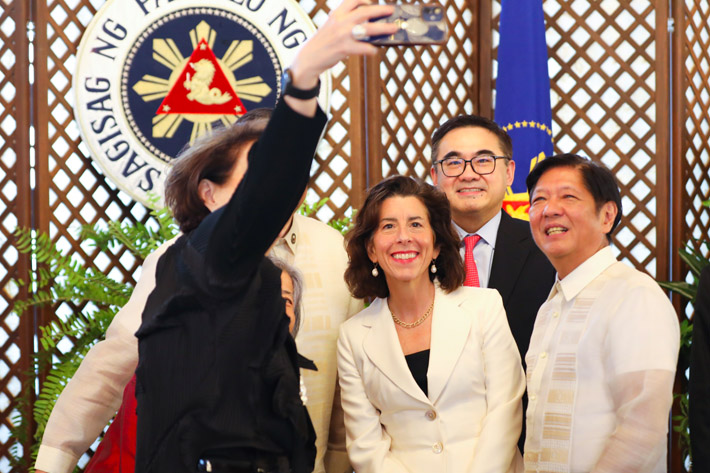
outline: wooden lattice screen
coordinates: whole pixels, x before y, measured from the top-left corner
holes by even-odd
[[[710,213],[698,203],[710,197],[710,100],[709,9],[707,0],[676,1],[672,10],[677,26],[672,44],[668,32],[668,3],[657,0],[564,2],[547,0],[543,3],[546,16],[556,152],[577,152],[601,161],[615,171],[621,182],[625,217],[614,241],[622,258],[657,278],[670,278],[670,260],[675,278],[686,277],[674,249],[689,237],[708,237]],[[119,190],[92,164],[73,118],[71,84],[76,51],[82,32],[104,0],[4,0],[0,16],[0,169],[0,276],[4,290],[0,310],[0,472],[9,471],[9,428],[23,372],[29,368],[37,325],[75,309],[66,304],[19,319],[11,313],[13,298],[25,296],[10,280],[26,273],[30,263],[14,250],[11,233],[18,224],[47,231],[62,248],[121,280],[132,280],[140,264],[128,252],[102,253],[75,239],[79,224],[126,220],[150,222],[148,211]],[[345,215],[361,204],[366,187],[393,173],[427,177],[430,155],[429,138],[439,122],[461,112],[493,116],[498,1],[445,0],[452,35],[445,48],[392,48],[367,61],[353,60],[334,68],[330,127],[313,168],[308,200],[331,199],[317,216],[324,220]],[[338,0],[301,0],[301,5],[319,25]],[[30,76],[29,41],[35,50]],[[676,462],[672,471],[683,471]]]
[[[12,301],[17,297],[26,297],[26,290],[10,282],[28,270],[27,259],[21,257],[14,248],[12,233],[18,224],[28,226],[30,222],[29,191],[29,171],[24,164],[29,158],[29,130],[26,125],[29,121],[29,99],[26,38],[25,27],[29,12],[25,0],[8,1],[0,12],[0,173],[0,273],[0,283],[3,289],[0,306],[0,471],[9,471],[10,448],[13,443],[10,438],[11,419],[16,408],[16,398],[21,390],[22,374],[31,368],[32,338],[32,326],[21,324],[18,317],[12,313]]]
[[[601,161],[614,171],[621,183],[625,218],[616,234],[615,242],[621,256],[634,266],[653,275],[668,275],[669,181],[668,53],[669,41],[666,32],[667,16],[661,2],[645,0],[630,2],[544,2],[553,106],[553,128],[557,152],[574,152]],[[458,113],[475,113],[492,117],[495,79],[499,3],[482,1],[474,11],[469,2],[448,1],[447,5],[453,33],[446,48],[404,48],[387,50],[380,64],[379,83],[383,95],[373,94],[372,105],[380,110],[381,140],[371,140],[382,147],[372,161],[380,164],[381,175],[402,174],[428,177],[430,157],[429,137],[440,122]]]
[[[33,83],[31,87],[34,138],[33,155],[37,157],[32,164],[34,177],[31,205],[24,203],[33,214],[32,227],[49,234],[59,248],[79,261],[90,263],[118,280],[131,282],[140,264],[126,249],[119,249],[114,253],[100,251],[77,239],[78,230],[82,225],[126,220],[146,222],[150,219],[147,209],[116,189],[115,185],[102,174],[89,157],[87,148],[81,143],[78,127],[73,117],[73,111],[71,83],[75,65],[75,55],[82,33],[103,1],[49,1],[45,2],[31,2],[31,30],[34,25],[34,38]],[[53,307],[37,311],[22,317],[22,325],[32,338],[38,326],[48,323],[52,318],[74,312],[77,308],[66,302]],[[58,348],[64,353],[72,347],[71,340],[63,340]],[[29,360],[35,342],[30,338],[24,342],[31,350],[22,355]]]
[[[354,119],[353,107],[357,117],[361,116],[358,108],[353,106],[353,89],[358,89],[352,84],[357,82],[362,73],[358,71],[352,74],[350,65],[358,67],[357,61],[346,63],[341,63],[331,69],[333,80],[333,91],[331,96],[330,111],[331,118],[328,130],[316,157],[307,198],[309,202],[317,201],[324,197],[328,197],[327,205],[318,212],[317,217],[324,221],[349,215],[353,206],[351,188],[362,188],[362,173],[360,165],[350,156],[360,156],[359,148],[365,140],[364,135],[359,132],[358,121]],[[339,0],[320,0],[310,1],[298,2],[319,27],[325,20],[330,9],[340,4]]]
[[[382,146],[382,153],[373,158],[381,167],[381,176],[400,174],[426,178],[429,174],[431,159],[429,141],[434,129],[446,119],[461,113],[479,113],[480,55],[485,48],[480,44],[480,22],[478,9],[472,8],[472,3],[465,0],[452,0],[444,3],[447,17],[454,20],[449,26],[451,34],[445,47],[425,47],[391,48],[386,50],[377,75],[382,81],[381,94],[372,94],[373,108],[381,104],[382,126],[381,140],[373,140]],[[373,176],[375,183],[380,176]]]
[[[614,172],[620,183],[625,217],[615,235],[615,244],[621,256],[634,266],[654,276],[668,277],[668,217],[670,209],[668,195],[668,84],[667,80],[668,42],[663,2],[643,0],[631,2],[576,2],[564,5],[551,2],[544,3],[548,26],[547,35],[550,51],[551,87],[553,91],[553,130],[559,152],[574,152],[601,161]]]
[[[674,50],[679,52],[673,57],[673,77],[677,79],[677,86],[674,90],[673,101],[680,106],[674,108],[673,147],[674,207],[673,236],[675,248],[689,241],[698,250],[709,251],[699,246],[698,240],[710,241],[710,210],[701,203],[710,199],[710,1],[686,1],[677,3],[674,10],[675,24]],[[686,279],[688,275],[677,260],[672,272],[675,279]],[[687,315],[693,311],[687,307]]]
[[[673,43],[672,75],[674,84],[672,95],[673,104],[672,161],[672,242],[670,246],[673,251],[689,242],[692,247],[710,258],[710,209],[702,206],[702,202],[710,200],[710,2],[693,0],[675,1],[672,12],[675,19]],[[684,280],[691,282],[692,278],[687,269],[674,254],[672,269],[673,280]],[[676,298],[682,317],[692,317],[693,307],[688,303],[683,304]],[[688,372],[680,370],[677,374],[677,381],[680,386],[687,386]],[[688,465],[673,463],[674,471],[681,471]],[[700,241],[705,241],[707,245],[702,247]]]

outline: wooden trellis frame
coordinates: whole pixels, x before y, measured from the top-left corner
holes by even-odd
[[[671,1],[649,0],[592,2],[543,1],[547,21],[556,151],[581,153],[603,161],[621,177],[626,217],[615,241],[619,254],[631,264],[661,279],[683,279],[687,274],[676,255],[676,248],[690,238],[710,234],[710,211],[699,208],[698,201],[710,199],[710,42],[708,1],[702,0]],[[13,299],[27,295],[9,281],[28,272],[29,260],[14,252],[11,234],[16,224],[49,232],[63,248],[120,279],[131,280],[140,263],[123,252],[106,254],[80,244],[71,228],[108,220],[149,221],[147,210],[116,189],[86,157],[71,113],[71,70],[80,35],[103,0],[6,0],[0,14],[0,273],[4,290],[0,313],[0,409],[0,471],[10,471],[7,461],[11,441],[7,433],[22,373],[29,369],[37,325],[72,307],[60,306],[18,320],[11,313]],[[445,5],[453,34],[445,48],[401,48],[385,50],[377,59],[351,60],[335,68],[331,127],[316,160],[309,199],[332,198],[318,216],[323,219],[343,216],[361,204],[367,187],[393,172],[426,177],[430,158],[428,140],[438,123],[458,112],[493,116],[498,1],[446,0]],[[339,0],[314,0],[301,3],[318,24]],[[33,84],[29,79],[30,20],[34,25]],[[683,471],[674,450],[672,472]],[[667,31],[669,10],[674,20],[674,32]]]

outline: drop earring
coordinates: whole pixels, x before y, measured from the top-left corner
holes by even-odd
[[[435,263],[435,259],[432,259],[431,266],[430,265],[430,270],[432,274],[436,274],[437,270],[436,264]]]
[[[379,276],[379,272],[377,267],[377,263],[375,261],[374,266],[371,272],[371,273],[373,277],[377,277]]]

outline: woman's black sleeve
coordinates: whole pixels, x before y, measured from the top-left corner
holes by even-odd
[[[309,180],[311,164],[327,121],[325,114],[319,108],[313,118],[306,117],[294,111],[281,100],[277,105],[263,135],[250,149],[248,169],[242,181],[226,206],[206,218],[203,224],[207,224],[205,229],[198,227],[195,237],[200,238],[201,231],[208,230],[208,240],[205,254],[208,279],[232,285],[248,280],[296,208]]]

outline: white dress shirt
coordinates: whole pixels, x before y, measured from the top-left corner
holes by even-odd
[[[679,348],[679,324],[673,306],[656,282],[648,276],[617,261],[610,247],[604,247],[554,286],[547,300],[539,310],[526,359],[529,403],[526,414],[527,428],[525,447],[525,471],[586,472],[665,472],[668,415],[672,402],[672,390]]]
[[[465,248],[463,244],[463,240],[466,236],[478,234],[481,238],[474,248],[473,253],[474,259],[478,273],[480,287],[487,288],[492,268],[492,264],[498,231],[501,219],[501,211],[484,225],[476,233],[468,233],[454,222],[453,225],[461,240],[461,246],[460,253],[463,260],[465,261]]]

